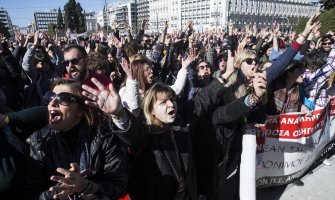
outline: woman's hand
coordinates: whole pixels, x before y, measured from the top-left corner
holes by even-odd
[[[112,35],[108,37],[108,45],[111,47],[113,45],[118,49],[122,48],[122,44],[119,40],[118,38],[113,35]]]
[[[267,87],[267,82],[266,73],[265,71],[262,73],[256,73],[254,78],[253,80],[253,84],[254,90],[256,97],[261,99],[266,93]]]
[[[245,36],[243,37],[241,43],[240,41],[238,45],[237,52],[238,54],[242,52],[247,44],[248,42],[248,38],[249,37]]]
[[[315,46],[315,49],[320,49],[322,45],[322,38],[319,38]]]
[[[130,65],[128,61],[123,57],[121,59],[121,65],[123,70],[126,74],[128,79],[133,79],[132,74],[132,70]]]
[[[95,89],[87,85],[83,85],[82,87],[85,91],[82,92],[83,95],[87,97],[90,101],[86,100],[85,103],[90,106],[96,107],[108,114],[117,115],[122,109],[123,108],[121,102],[120,97],[117,91],[114,87],[113,84],[109,84],[109,88],[107,90],[104,85],[96,79],[92,77],[91,81],[97,86],[98,90]]]
[[[235,31],[234,26],[234,25],[233,21],[230,21],[229,24],[228,29],[228,33],[229,35],[233,35],[234,33],[234,29]]]
[[[38,44],[39,35],[39,31],[36,31],[34,35],[34,40],[33,45],[35,48]]]
[[[222,74],[222,78],[226,80],[230,79],[229,78],[235,70],[234,63],[234,56],[233,58],[232,53],[229,49],[228,51],[228,56],[225,72]]]
[[[56,45],[54,39],[53,38],[49,36],[47,32],[45,32],[44,31],[43,36],[46,40],[49,44],[50,42],[54,47]]]
[[[182,68],[186,68],[187,70],[187,68],[193,61],[197,59],[196,55],[195,54],[195,49],[193,48],[192,47],[189,51],[189,55],[185,61],[182,57]]]
[[[307,22],[305,26],[305,28],[303,32],[301,33],[305,36],[309,36],[307,35],[312,31],[314,27],[319,25],[321,23],[318,21],[318,17],[319,17],[321,13],[318,11],[312,15]]]
[[[301,107],[301,112],[308,117],[311,117],[312,115],[312,111],[309,110],[309,108],[302,104]]]
[[[55,170],[59,173],[63,175],[59,176],[51,176],[50,180],[58,182],[58,184],[54,186],[49,188],[49,191],[56,193],[53,197],[54,199],[59,198],[63,198],[76,192],[82,192],[86,187],[88,183],[88,180],[82,177],[88,173],[88,170],[83,170],[85,171],[80,172],[80,168],[78,164],[76,163],[72,163],[70,164],[71,168],[70,169],[58,168]]]

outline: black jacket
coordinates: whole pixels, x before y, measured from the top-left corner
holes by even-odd
[[[265,112],[265,106],[261,104],[253,108],[246,106],[244,102],[245,97],[241,98],[216,109],[212,116],[212,120],[216,130],[216,135],[218,144],[217,165],[214,174],[214,194],[210,199],[220,200],[239,199],[239,170],[240,158],[242,151],[243,125],[250,123],[261,122],[264,120]]]
[[[120,131],[116,134],[129,145],[135,151],[135,161],[132,169],[130,191],[134,200],[172,200],[177,199],[177,191],[184,185],[186,195],[179,196],[178,199],[188,200],[189,199],[193,200],[197,199],[197,185],[192,144],[193,146],[192,136],[194,129],[194,124],[200,122],[197,120],[219,105],[219,99],[220,95],[225,89],[219,81],[215,79],[209,85],[205,87],[191,100],[182,105],[178,106],[178,116],[174,123],[160,130],[158,134],[156,131],[149,130],[149,127],[133,116],[130,116],[130,127],[125,131]]]
[[[112,132],[109,118],[106,118],[98,128],[88,126],[85,120],[84,120],[76,126],[76,130],[68,134],[77,134],[74,140],[74,146],[69,144],[60,131],[53,130],[48,126],[36,132],[27,140],[30,146],[30,161],[28,164],[28,170],[27,199],[52,199],[52,193],[48,191],[50,187],[57,184],[49,179],[53,175],[57,175],[56,168],[61,167],[66,169],[70,169],[70,163],[79,163],[81,170],[90,169],[90,174],[86,177],[100,186],[100,190],[99,195],[108,197],[111,199],[116,199],[125,195],[128,177],[128,157],[126,149],[122,142]]]

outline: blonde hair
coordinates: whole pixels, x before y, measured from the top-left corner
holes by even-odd
[[[159,100],[173,100],[177,97],[176,96],[175,92],[168,86],[160,83],[156,83],[148,90],[145,96],[143,103],[143,109],[144,115],[146,119],[147,125],[151,126],[162,127],[165,125],[158,119],[154,116],[153,112],[154,108],[154,104]]]
[[[244,96],[248,93],[246,80],[242,74],[242,71],[239,69],[235,69],[235,70],[229,78],[227,83],[223,86],[227,88],[227,89],[223,96],[223,98],[224,102],[228,103],[238,99]]]
[[[251,57],[249,56],[254,55],[256,56],[257,54],[255,50],[252,50],[246,49],[244,50],[238,54],[235,60],[234,66],[237,68],[240,68],[243,60],[246,60],[244,59]]]

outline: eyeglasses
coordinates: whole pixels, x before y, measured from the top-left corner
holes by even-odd
[[[58,103],[64,106],[68,106],[72,103],[80,103],[81,101],[79,97],[70,93],[64,92],[60,92],[62,93],[57,94],[53,92],[48,91],[44,96],[44,101],[47,105],[48,104],[53,100],[56,99],[57,103]]]
[[[241,62],[241,63],[245,62],[249,65],[253,64],[254,61],[256,65],[258,62],[256,59],[251,58],[247,58],[245,59]]]
[[[327,43],[322,43],[322,45],[326,45],[325,46],[327,45],[330,46],[332,44],[329,42]]]
[[[75,58],[68,60],[64,60],[63,63],[64,66],[70,66],[70,62],[72,65],[76,65],[84,58]]]

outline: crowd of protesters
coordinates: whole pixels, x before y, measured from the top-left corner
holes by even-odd
[[[15,39],[1,38],[0,49],[0,194],[9,199],[68,199],[201,200],[239,199],[239,170],[244,125],[252,123],[264,123],[266,116],[294,112],[301,112],[309,116],[314,109],[323,108],[330,97],[335,95],[334,79],[335,59],[334,32],[330,31],[324,35],[320,35],[319,13],[315,13],[307,22],[303,32],[283,31],[277,22],[270,27],[260,29],[255,25],[236,28],[231,21],[227,31],[207,30],[203,33],[196,33],[190,20],[182,30],[168,34],[168,21],[159,36],[145,33],[146,21],[142,22],[139,32],[133,37],[128,26],[126,35],[120,36],[117,24],[111,34],[96,33],[86,38],[51,37],[46,33],[23,34],[17,32]]]

